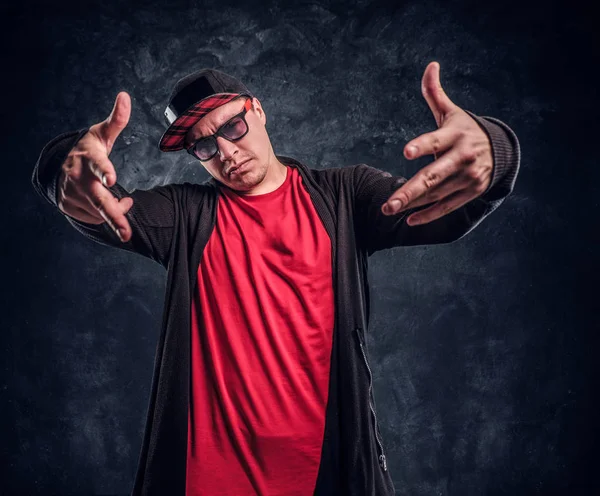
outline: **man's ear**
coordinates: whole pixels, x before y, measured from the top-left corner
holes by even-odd
[[[252,98],[253,106],[256,111],[257,112],[260,119],[264,126],[266,123],[266,115],[258,98],[254,97]]]

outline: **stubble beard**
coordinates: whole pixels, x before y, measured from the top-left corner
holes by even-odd
[[[267,175],[268,166],[263,164],[258,165],[255,158],[251,160],[255,163],[251,164],[252,168],[233,178],[233,180],[230,179],[229,183],[229,187],[237,191],[246,192],[260,185]]]

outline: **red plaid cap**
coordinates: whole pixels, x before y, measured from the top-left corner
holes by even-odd
[[[221,93],[219,94],[211,95],[196,103],[174,120],[163,135],[159,143],[160,150],[164,152],[169,152],[182,150],[186,134],[200,119],[211,111],[243,95],[239,93]]]

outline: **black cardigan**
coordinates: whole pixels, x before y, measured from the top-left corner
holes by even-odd
[[[397,246],[447,243],[461,238],[498,207],[513,188],[519,170],[520,154],[518,140],[510,128],[496,119],[471,115],[486,132],[492,143],[494,162],[493,180],[484,194],[451,213],[428,224],[408,226],[405,221],[407,216],[427,205],[389,216],[381,214],[381,206],[405,180],[363,164],[338,168],[312,169],[288,157],[277,157],[282,163],[297,168],[331,240],[335,305],[335,321],[325,433],[315,495],[392,495],[394,491],[377,422],[365,336],[369,319],[368,256],[376,251]],[[128,192],[117,183],[110,189],[116,197],[131,196],[135,201],[127,215],[133,234],[128,243],[121,243],[110,227],[83,223],[64,215],[74,228],[96,242],[135,252],[155,260],[168,270],[162,325],[156,352],[153,378],[145,429],[133,495],[185,495],[190,351],[189,341],[191,298],[196,289],[196,276],[203,250],[214,226],[219,192],[218,183],[212,178],[201,184],[175,184]],[[69,151],[87,130],[60,135],[45,146],[33,171],[32,182],[39,194],[56,206],[57,181],[61,165]]]

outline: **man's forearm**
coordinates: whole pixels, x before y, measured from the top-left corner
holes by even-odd
[[[75,145],[86,133],[87,129],[68,132],[58,136],[45,145],[41,152],[32,174],[32,183],[38,194],[55,206],[58,206],[57,189],[57,182],[60,175],[60,169],[62,164],[69,153]]]
[[[395,215],[384,215],[381,211],[381,207],[393,193],[408,180],[403,177],[395,177],[388,173],[365,165],[358,166],[356,170],[356,181],[357,225],[360,231],[360,237],[369,253],[397,246],[404,246],[447,243],[457,240],[469,232],[502,203],[513,189],[520,166],[520,151],[518,141],[513,131],[500,121],[474,116],[479,124],[488,132],[494,153],[495,164],[491,183],[487,191],[451,213],[428,223],[410,226],[405,220],[409,215],[429,207],[433,202],[403,211]]]

